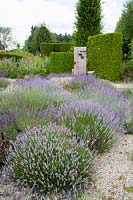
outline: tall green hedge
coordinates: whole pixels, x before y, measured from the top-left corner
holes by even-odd
[[[40,45],[41,55],[44,56],[49,56],[51,52],[68,52],[70,49],[72,45],[70,44],[72,43],[41,43]]]
[[[87,67],[89,71],[92,70],[96,70],[98,74],[98,77],[110,80],[115,81],[120,79],[121,68],[122,56],[122,34],[120,33],[109,33],[107,34],[99,34],[88,38],[87,49]]]
[[[74,65],[74,55],[73,53],[59,52],[54,52],[50,53],[50,65],[49,72],[52,73],[71,73],[72,71],[72,69]]]

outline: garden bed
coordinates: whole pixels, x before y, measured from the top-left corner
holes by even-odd
[[[103,81],[90,77],[78,77],[64,76],[63,78],[55,77],[49,77],[51,81],[38,77],[34,78],[28,77],[24,80],[18,80],[1,93],[1,103],[2,107],[1,114],[1,130],[4,130],[6,140],[14,140],[13,145],[8,158],[9,165],[6,169],[12,174],[10,170],[14,165],[12,161],[15,159],[16,167],[13,172],[18,176],[27,173],[26,179],[28,184],[29,171],[23,171],[23,158],[26,166],[31,168],[34,172],[31,177],[34,179],[31,185],[35,182],[37,175],[45,165],[48,174],[47,181],[42,181],[41,176],[43,176],[44,171],[41,172],[40,182],[36,183],[35,190],[43,189],[46,197],[46,190],[52,191],[51,186],[58,188],[57,192],[50,198],[57,199],[85,199],[113,200],[117,199],[121,200],[125,199],[130,200],[133,194],[125,190],[132,188],[132,170],[131,165],[133,161],[130,159],[131,147],[133,143],[133,135],[124,135],[125,130],[123,125],[130,130],[129,126],[131,118],[130,107],[130,96],[127,96]],[[14,182],[9,182],[5,187],[2,179],[1,184],[0,194],[4,200],[5,195],[11,199],[15,193],[24,197],[24,192],[18,192]],[[69,188],[73,188],[72,181],[77,181],[81,182],[75,186],[78,193],[87,189],[90,192],[85,192],[86,197],[74,198],[75,193]],[[45,161],[42,168],[38,163],[38,158],[42,164],[44,155],[42,149],[48,143],[48,149],[44,149],[45,156],[49,161]],[[60,172],[66,182],[62,183],[62,178],[58,177]],[[2,177],[8,177],[4,171]],[[51,184],[51,179],[56,180]],[[53,144],[57,144],[54,150]],[[12,178],[17,180],[14,174]],[[57,179],[60,183],[59,185],[56,183]],[[26,148],[26,154],[23,148]],[[92,183],[95,178],[95,184]],[[6,123],[4,119],[8,119]],[[54,159],[50,158],[54,155]],[[69,177],[69,172],[72,173]],[[47,169],[47,162],[49,166]],[[61,171],[57,173],[58,169]],[[22,147],[21,151],[18,150]],[[41,159],[37,156],[41,156]],[[58,162],[55,162],[57,158]],[[16,136],[17,139],[15,143]]]

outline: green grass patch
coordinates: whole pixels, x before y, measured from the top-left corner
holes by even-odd
[[[133,187],[125,187],[124,190],[129,193],[133,193]]]

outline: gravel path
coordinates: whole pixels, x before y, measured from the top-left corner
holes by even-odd
[[[131,160],[131,149],[133,152],[133,135],[122,135],[124,134],[120,135],[110,152],[105,153],[102,157],[100,157],[96,164],[96,183],[92,186],[91,190],[93,191],[94,195],[93,199],[96,200],[133,200],[133,193],[129,193],[124,190],[125,187],[133,187],[133,160]]]

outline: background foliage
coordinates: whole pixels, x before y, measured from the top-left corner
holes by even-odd
[[[47,68],[49,64],[49,59],[44,59],[38,56],[32,56],[28,57],[23,57],[25,58],[18,57],[22,59],[19,60],[13,59],[12,58],[4,59],[1,60],[0,65],[1,74],[5,75],[3,74],[5,73],[8,78],[23,78],[27,75],[38,75],[45,76],[47,73]]]
[[[117,23],[115,30],[117,32],[121,32],[123,35],[123,54],[128,54],[129,52],[129,44],[130,44],[133,37],[133,0],[129,0],[125,3],[124,8],[122,14],[118,22]]]

